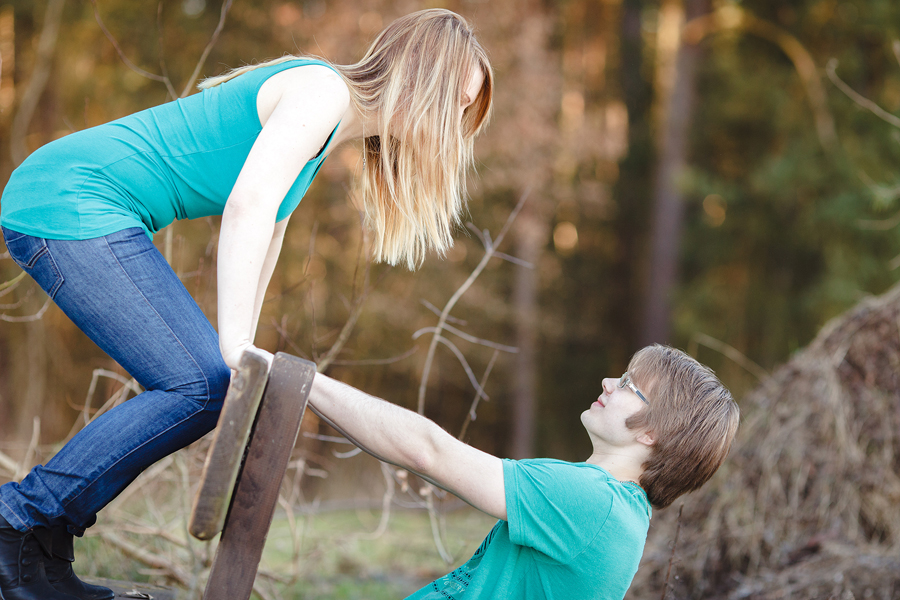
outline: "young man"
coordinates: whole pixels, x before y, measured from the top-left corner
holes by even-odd
[[[664,508],[680,495],[698,488],[712,476],[727,454],[738,426],[739,410],[728,391],[709,369],[679,350],[655,344],[636,353],[622,378],[602,380],[602,394],[580,417],[593,445],[593,454],[582,464],[549,459],[502,460],[458,441],[428,419],[323,376],[316,376],[309,400],[314,409],[364,449],[386,461],[417,473],[499,520],[469,562],[411,595],[407,600],[540,599],[622,599],[637,569],[649,526],[651,507]]]

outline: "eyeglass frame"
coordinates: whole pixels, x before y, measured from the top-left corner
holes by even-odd
[[[619,380],[616,386],[620,389],[627,387],[637,395],[646,405],[650,406],[649,402],[644,395],[631,380],[627,371],[619,378]]]

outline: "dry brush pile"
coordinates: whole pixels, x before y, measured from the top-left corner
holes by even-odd
[[[740,401],[743,418],[738,438],[727,463],[706,487],[685,499],[677,545],[673,548],[677,525],[678,507],[654,515],[644,561],[629,597],[638,598],[655,597],[662,590],[662,598],[805,599],[900,598],[900,285],[881,296],[868,298],[826,325],[813,342]]]

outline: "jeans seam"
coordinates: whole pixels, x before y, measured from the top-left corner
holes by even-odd
[[[206,400],[203,405],[181,420],[143,442],[112,462],[103,472],[92,478],[91,482],[83,488],[75,495],[68,499],[59,501],[59,505],[65,510],[110,470],[138,450],[205,410],[211,400],[210,387],[207,376],[194,357],[164,319],[146,297],[142,291],[134,282],[132,278],[110,246],[108,237],[104,237],[103,240],[112,258],[122,271],[135,290],[166,328],[191,359],[202,376],[206,387]],[[167,393],[178,393],[165,390],[157,390]],[[183,394],[177,394],[183,397]]]
[[[6,502],[0,496],[0,502],[2,502],[4,506],[8,509],[10,513],[14,515],[16,519],[30,531],[32,528],[27,525],[21,518],[15,510]]]
[[[122,271],[136,291],[166,328],[194,363],[199,372],[204,379],[206,400],[203,404],[203,409],[205,409],[211,399],[210,385],[206,374],[193,355],[175,333],[164,318],[161,316],[153,305],[146,297],[143,292],[134,282],[132,278],[110,246],[108,237],[104,237],[103,240],[113,259]]]
[[[92,478],[92,481],[73,496],[65,500],[59,500],[59,504],[63,509],[63,514],[56,515],[52,518],[57,518],[66,514],[66,508],[74,502],[111,469],[122,462],[135,452],[170,431],[174,428],[186,422],[204,410],[205,410],[205,403],[204,406],[192,412],[184,418],[148,439],[141,444],[136,446],[114,461],[101,473]],[[173,392],[163,392],[166,393],[175,393]]]

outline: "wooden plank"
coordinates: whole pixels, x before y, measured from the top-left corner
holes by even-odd
[[[201,540],[210,540],[222,530],[240,469],[241,462],[267,381],[268,365],[265,356],[253,350],[248,350],[242,356],[240,365],[229,386],[212,444],[208,452],[201,477],[201,482],[194,501],[189,527],[190,534]]]
[[[279,352],[275,357],[241,472],[212,567],[204,596],[205,600],[247,600],[250,596],[268,531],[272,521],[282,481],[299,432],[316,368],[316,364]]]

